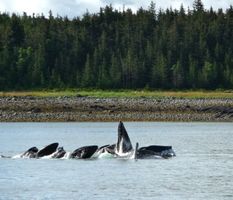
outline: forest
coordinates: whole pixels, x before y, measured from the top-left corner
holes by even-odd
[[[179,10],[171,8],[165,10],[157,9],[155,3],[151,2],[147,9],[140,8],[135,13],[130,9],[120,11],[115,9],[110,5],[100,9],[98,13],[91,13],[87,12],[83,15],[71,19],[67,17],[56,16],[50,11],[48,17],[40,14],[30,16],[25,13],[21,15],[13,13],[0,12],[0,90],[22,90],[66,88],[122,89],[139,89],[143,88],[164,90],[171,89],[229,89],[233,89],[233,7],[231,6],[226,10],[205,9],[201,0],[194,0],[192,8],[186,9],[181,5]]]

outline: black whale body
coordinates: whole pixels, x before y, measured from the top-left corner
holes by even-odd
[[[42,156],[47,156],[53,154],[55,151],[56,153],[57,148],[59,144],[60,143],[54,143],[50,144],[43,148],[37,152],[37,158],[44,157]]]
[[[21,157],[35,158],[37,156],[38,148],[36,147],[32,147],[30,148],[21,155]]]
[[[165,158],[167,158],[175,156],[175,152],[173,151],[172,146],[168,146],[154,145],[149,145],[151,146],[143,147],[139,148],[137,151],[137,158],[140,159],[152,158],[158,156]]]
[[[87,146],[81,147],[77,149],[71,153],[70,158],[85,159],[91,158],[92,155],[97,151],[98,147],[97,145],[93,145],[91,146]]]
[[[108,145],[104,145],[98,148],[95,153],[98,155],[102,154],[100,153],[105,153],[105,152],[109,153],[113,155],[115,155],[115,152],[116,144],[109,145],[108,143]]]
[[[126,130],[124,126],[123,122],[120,121],[118,127],[118,138],[115,149],[116,153],[126,153],[132,151],[133,149],[130,139]]]
[[[63,158],[65,156],[66,152],[63,148],[64,147],[58,147],[56,152],[54,154],[53,152],[52,158],[58,158],[56,159]]]
[[[151,145],[146,147],[142,147],[138,150],[140,151],[141,150],[146,150],[155,152],[159,153],[166,150],[172,149],[172,146],[167,146],[155,145]]]

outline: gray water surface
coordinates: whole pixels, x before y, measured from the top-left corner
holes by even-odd
[[[10,159],[0,158],[0,199],[4,200],[11,199],[111,199],[115,200],[126,199],[164,199],[217,199],[233,199],[233,123],[173,123],[139,122],[128,122],[124,124],[134,145],[137,141],[142,146],[153,144],[172,145],[177,155],[171,159],[141,160],[104,159],[88,160],[80,160]],[[96,144],[100,146],[106,144],[113,144],[117,139],[117,129],[118,123],[0,123],[0,155],[8,155],[12,156],[22,152],[33,146],[40,148],[52,142],[58,142],[68,151],[72,151],[81,146]]]

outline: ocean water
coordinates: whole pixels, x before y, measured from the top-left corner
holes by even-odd
[[[111,199],[116,200],[127,199],[131,200],[148,199],[171,200],[186,199],[204,199],[229,200],[233,199],[233,123],[191,123],[127,122],[125,126],[133,144],[139,141],[139,146],[144,146],[152,144],[167,145],[172,145],[177,156],[170,159],[139,160],[109,159],[76,160],[46,159],[16,159],[0,158],[0,200],[25,199]],[[23,152],[34,145],[40,148],[56,141],[68,151],[72,151],[81,146],[96,144],[100,145],[116,143],[117,137],[117,129],[118,123],[0,123],[0,155],[12,156]]]

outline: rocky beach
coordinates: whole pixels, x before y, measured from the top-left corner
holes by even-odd
[[[83,97],[38,97],[29,96],[25,97],[0,97],[0,122],[55,122],[78,121],[117,121],[121,120],[128,121],[188,121],[233,122],[233,99],[206,99],[166,98],[124,98],[105,98]]]

